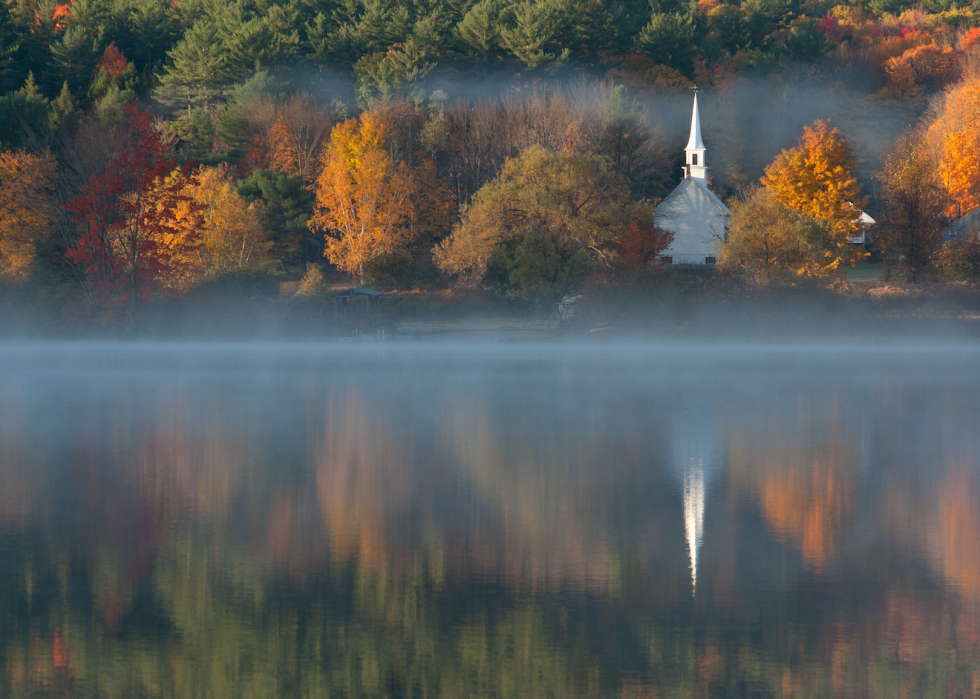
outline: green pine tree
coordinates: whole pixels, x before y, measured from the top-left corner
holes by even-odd
[[[16,28],[9,12],[0,12],[0,94],[8,92],[19,82],[19,64],[17,57],[21,42]]]
[[[120,39],[127,38],[116,42],[129,59],[135,63],[138,71],[146,70],[151,73],[159,71],[167,57],[167,51],[172,49],[181,37],[183,28],[178,16],[171,9],[171,0],[129,0],[126,15],[126,31]]]
[[[501,18],[507,17],[501,28],[500,42],[504,48],[528,67],[532,69],[546,62],[559,58],[567,58],[571,51],[561,46],[558,37],[568,6],[560,0],[526,0],[506,10]]]
[[[499,20],[501,9],[498,0],[482,0],[471,8],[457,25],[455,29],[457,37],[468,47],[476,51],[484,61],[496,50],[500,36],[500,25]]]
[[[103,31],[93,34],[83,26],[72,25],[68,27],[63,33],[60,39],[53,43],[50,48],[54,68],[58,74],[77,90],[84,89],[94,70],[102,51]]]
[[[189,115],[193,106],[208,107],[227,91],[230,76],[229,57],[217,23],[206,18],[195,23],[187,32],[179,43],[168,54],[173,61],[159,78],[161,85],[155,94],[160,101],[173,106],[186,107]]]
[[[638,35],[635,42],[638,51],[647,55],[657,63],[669,66],[689,76],[693,73],[693,51],[692,46],[696,27],[694,19],[690,16],[677,13],[654,12],[650,21]]]
[[[228,73],[234,79],[242,78],[259,69],[284,66],[295,62],[299,55],[298,13],[294,10],[288,10],[280,6],[272,6],[265,15],[248,18],[237,5],[236,10],[228,13],[221,26],[222,40],[227,52]]]
[[[48,116],[52,130],[56,130],[64,126],[70,122],[76,111],[76,105],[66,80],[63,84],[62,89],[58,97],[49,104]]]
[[[0,97],[0,147],[11,148],[46,147],[50,130],[47,100],[42,96],[32,73],[29,73],[25,85],[20,89]]]

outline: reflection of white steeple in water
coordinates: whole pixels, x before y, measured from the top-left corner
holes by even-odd
[[[685,529],[689,553],[692,581],[692,594],[696,592],[698,555],[702,540],[705,503],[705,488],[704,471],[701,464],[691,458],[691,465],[685,474],[684,483],[683,502]]]
[[[687,396],[686,403],[675,407],[671,412],[671,460],[674,471],[683,483],[683,510],[685,535],[689,558],[693,594],[696,590],[701,549],[703,543],[707,485],[713,474],[724,462],[722,445],[710,396],[702,395]]]

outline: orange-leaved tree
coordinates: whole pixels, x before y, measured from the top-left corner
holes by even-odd
[[[393,162],[386,147],[389,126],[386,117],[378,112],[369,112],[336,126],[333,130],[325,152],[323,168],[315,184],[316,201],[309,227],[325,234],[326,243],[324,255],[340,269],[358,277],[363,277],[367,263],[405,245],[418,235],[419,201],[423,194],[423,183],[406,164]]]
[[[827,121],[819,120],[804,128],[803,136],[796,147],[782,151],[766,169],[761,182],[766,189],[771,192],[779,203],[826,225],[833,242],[830,252],[833,265],[854,265],[866,256],[861,249],[848,241],[849,237],[860,236],[863,230],[860,219],[861,209],[867,202],[860,192],[860,186],[852,173],[854,164],[850,149],[838,129],[830,127]]]
[[[7,151],[0,153],[0,276],[10,279],[20,280],[26,277],[34,259],[38,243],[42,242],[50,233],[54,212],[52,183],[55,165],[49,154],[38,155],[20,151]]]
[[[157,287],[171,291],[183,291],[192,283],[199,273],[200,264],[201,232],[204,222],[202,206],[186,193],[197,181],[197,173],[185,166],[176,168],[165,176],[155,180],[144,197],[146,210],[145,215],[135,217],[129,227],[133,236],[143,236],[153,251],[154,281]]]
[[[323,143],[331,132],[332,120],[329,110],[316,104],[306,94],[296,94],[280,108],[266,136],[270,165],[286,175],[300,175],[305,186],[315,175],[316,158],[321,154]]]
[[[618,262],[622,267],[633,271],[646,267],[657,267],[662,266],[662,253],[670,246],[674,239],[674,233],[636,220],[631,218],[623,233],[616,242],[616,250],[618,254]]]
[[[928,89],[936,89],[951,81],[957,71],[957,53],[949,46],[941,48],[933,44],[925,44],[907,50],[901,55],[890,59],[884,64],[888,79],[890,92],[898,96],[914,96]]]
[[[939,104],[937,116],[927,131],[927,140],[933,160],[937,163],[937,175],[949,198],[947,214],[956,217],[980,206],[980,77],[971,76],[945,94]]]

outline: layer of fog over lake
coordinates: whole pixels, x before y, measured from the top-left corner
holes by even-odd
[[[351,342],[330,344],[0,344],[0,697],[436,697],[961,696],[980,686],[980,349],[972,344],[760,344]]]

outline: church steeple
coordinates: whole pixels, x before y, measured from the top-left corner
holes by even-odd
[[[694,178],[706,184],[705,148],[702,140],[696,88],[695,91],[694,102],[689,142],[685,149],[686,155],[685,176]]]

